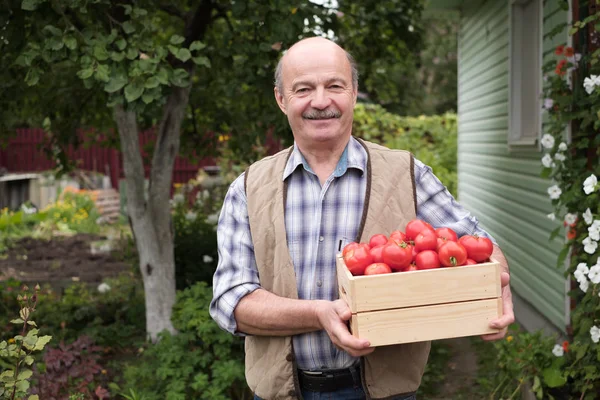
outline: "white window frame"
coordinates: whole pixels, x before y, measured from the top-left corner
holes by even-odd
[[[508,63],[509,75],[509,92],[508,112],[509,128],[507,138],[510,151],[541,149],[540,142],[542,127],[542,100],[540,96],[543,88],[542,67],[543,45],[543,0],[509,0],[509,59]],[[538,23],[537,30],[538,36],[528,43],[521,40],[515,40],[513,37],[522,38],[522,31],[524,24],[531,23],[530,21],[525,21],[522,12],[522,6],[529,3],[534,3]],[[537,65],[523,65],[521,55],[525,52],[532,52],[538,56],[535,58]],[[536,79],[523,83],[522,74],[523,68],[533,68]],[[533,91],[535,100],[534,104],[523,105],[523,91]],[[533,123],[529,123],[535,127],[534,131],[524,132],[524,114],[533,117]]]

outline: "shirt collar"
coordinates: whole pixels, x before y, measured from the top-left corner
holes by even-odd
[[[363,146],[353,137],[351,137],[339,160],[334,173],[334,177],[339,177],[345,174],[349,168],[357,169],[364,173],[366,169],[367,161],[367,153]],[[292,154],[291,154],[285,167],[282,179],[284,180],[288,178],[300,165],[307,171],[313,173],[313,172],[298,147],[296,143],[294,143]]]

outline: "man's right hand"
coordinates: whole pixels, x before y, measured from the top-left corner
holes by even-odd
[[[342,300],[336,300],[332,302],[328,301],[320,301],[316,309],[317,317],[320,325],[328,334],[334,345],[339,349],[348,352],[351,356],[358,357],[372,353],[375,348],[370,346],[369,340],[359,339],[351,335],[346,324],[352,316],[351,311],[346,303]]]

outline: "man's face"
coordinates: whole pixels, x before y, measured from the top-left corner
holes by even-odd
[[[350,64],[343,50],[329,42],[313,41],[309,40],[299,43],[290,49],[284,61],[282,73],[283,89],[281,94],[276,88],[275,93],[278,104],[287,117],[295,138],[300,146],[310,147],[327,142],[331,143],[344,142],[350,137],[352,129],[353,111],[356,101],[357,92],[352,86],[352,76]]]

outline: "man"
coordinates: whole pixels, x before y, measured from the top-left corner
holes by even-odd
[[[453,227],[459,235],[476,233],[486,235],[477,225],[477,221],[457,203],[427,167],[406,152],[387,149],[352,137],[353,109],[357,100],[358,76],[352,57],[332,41],[321,38],[301,40],[290,48],[277,67],[274,92],[277,103],[287,117],[295,139],[294,148],[256,162],[230,186],[220,217],[218,231],[219,262],[213,283],[214,297],[210,307],[211,315],[224,330],[246,337],[246,379],[258,399],[310,399],[326,392],[327,398],[348,400],[369,398],[414,399],[429,352],[429,342],[371,348],[368,341],[353,337],[346,326],[351,314],[347,304],[338,299],[334,259],[341,242],[365,241],[374,233],[390,233],[417,217],[437,226]],[[494,255],[507,271],[502,275],[504,315],[490,324],[501,333],[485,336],[488,341],[504,337],[507,326],[514,321],[507,263],[499,248],[495,245]]]

